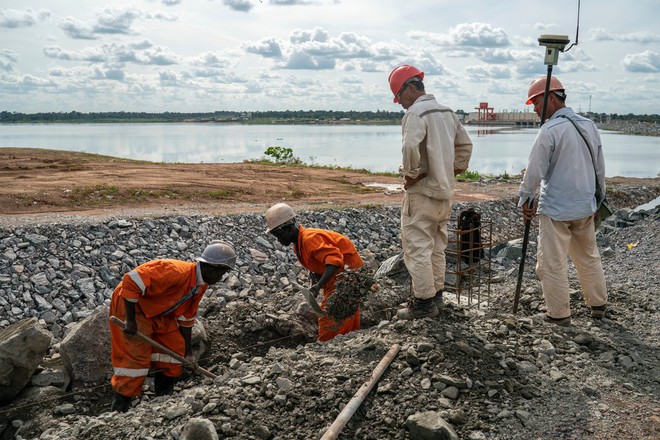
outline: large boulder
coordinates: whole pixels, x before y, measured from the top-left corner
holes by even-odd
[[[209,346],[208,341],[208,337],[202,319],[197,318],[192,330],[191,337],[191,341],[193,348],[193,352],[196,358],[196,359],[200,359],[206,352]]]
[[[14,399],[30,380],[51,345],[52,335],[49,331],[41,327],[36,318],[33,317],[16,323],[0,330],[0,403],[7,403]]]
[[[112,372],[111,363],[111,348],[108,318],[109,308],[105,306],[99,306],[87,318],[73,325],[66,337],[62,341],[59,350],[66,370],[74,384],[105,381]]]
[[[210,420],[201,418],[191,418],[185,425],[180,437],[180,440],[218,440],[219,438],[214,425]]]
[[[442,418],[439,413],[432,411],[427,411],[414,414],[408,417],[406,421],[406,426],[410,433],[411,440],[459,440],[459,437],[449,423]]]
[[[395,278],[402,275],[407,277],[408,272],[404,262],[404,253],[402,252],[398,254],[389,258],[384,262],[380,266],[375,273],[375,277],[378,278],[385,276],[387,276],[391,278]]]

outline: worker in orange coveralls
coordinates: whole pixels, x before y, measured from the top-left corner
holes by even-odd
[[[295,214],[291,207],[283,203],[278,203],[267,210],[265,215],[267,226],[266,232],[273,234],[284,247],[293,244],[294,251],[300,263],[312,272],[312,282],[314,283],[310,289],[316,297],[322,288],[324,300],[321,304],[321,309],[326,310],[326,304],[330,296],[334,293],[336,276],[343,271],[345,266],[351,269],[357,269],[362,266],[363,262],[354,245],[348,237],[330,230],[306,228],[295,224]],[[319,332],[319,341],[327,341],[340,334],[345,334],[351,331],[360,329],[360,308],[357,312],[341,322],[337,322],[326,316],[318,318]]]
[[[111,382],[114,392],[111,409],[124,412],[130,408],[132,398],[140,394],[142,386],[150,368],[155,370],[155,392],[157,396],[172,393],[176,378],[184,372],[181,362],[153,347],[145,341],[134,336],[137,331],[193,362],[196,362],[192,352],[191,336],[200,301],[208,287],[218,282],[235,265],[236,255],[232,247],[224,242],[215,240],[207,247],[195,263],[169,259],[154,260],[143,264],[126,274],[113,292],[109,314],[125,321],[125,330],[110,322],[113,375]]]

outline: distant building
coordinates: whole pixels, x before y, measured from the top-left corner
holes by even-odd
[[[476,112],[470,112],[465,118],[465,123],[473,125],[510,125],[535,126],[539,124],[540,120],[535,113],[526,109],[522,111],[516,110],[508,111],[506,109],[500,112],[495,112],[493,107],[489,107],[488,102],[481,102],[479,106],[475,108]]]

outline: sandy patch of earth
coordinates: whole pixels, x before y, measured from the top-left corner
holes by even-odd
[[[148,216],[207,214],[221,215],[243,212],[261,212],[274,203],[284,201],[299,209],[355,207],[373,205],[400,205],[403,192],[391,188],[401,183],[399,177],[375,175],[360,171],[254,163],[184,164],[172,164],[137,161],[85,153],[56,150],[21,148],[0,148],[0,215],[18,219],[27,215],[33,220],[48,219],[54,216],[71,215],[87,217],[104,216]],[[519,184],[519,177],[508,180],[494,179],[478,182],[457,182],[454,201],[463,202],[499,199],[514,196]],[[608,185],[624,185],[628,184],[656,186],[658,179],[643,179],[616,177],[608,180]],[[376,182],[385,186],[370,186]]]
[[[0,148],[0,214],[30,214],[64,212],[92,215],[125,209],[166,210],[175,207],[217,214],[263,210],[268,205],[282,200],[297,206],[340,207],[376,204],[399,204],[403,194],[399,191],[391,191],[392,185],[401,184],[398,177],[372,175],[364,172],[347,170],[247,163],[195,164],[172,164],[145,162],[68,151],[18,148]],[[456,200],[486,200],[511,195],[517,186],[516,181],[480,187],[478,183],[458,182]],[[381,183],[387,187],[367,186],[374,183]]]

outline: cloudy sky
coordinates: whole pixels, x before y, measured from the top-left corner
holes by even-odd
[[[452,108],[470,111],[481,101],[488,101],[497,110],[523,109],[527,87],[533,78],[546,74],[542,50],[536,39],[542,34],[564,34],[575,40],[578,0],[470,0],[465,1],[319,0],[145,0],[106,2],[95,0],[0,0],[0,110],[23,112],[67,111],[209,112],[219,110],[401,110],[393,101],[386,78],[393,67],[403,63],[414,64],[426,73],[427,91]],[[612,113],[660,113],[660,0],[587,0],[582,2],[579,44],[560,56],[554,71],[568,89],[569,103],[576,110]]]

